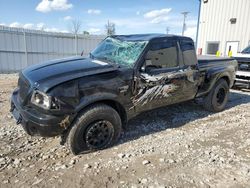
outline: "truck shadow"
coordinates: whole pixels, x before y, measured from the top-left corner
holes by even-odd
[[[135,140],[143,136],[151,134],[162,131],[168,129],[177,128],[185,125],[190,122],[207,117],[213,113],[206,111],[203,107],[201,102],[188,101],[183,103],[177,104],[154,110],[143,113],[136,117],[132,119],[128,122],[127,128],[122,136],[122,138],[118,144],[123,144],[121,143],[127,142],[131,140]],[[229,100],[227,105],[226,110],[230,109],[239,105],[250,103],[250,93],[246,93],[238,91],[232,90],[230,94]]]

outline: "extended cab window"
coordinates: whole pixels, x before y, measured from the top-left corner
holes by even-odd
[[[183,60],[185,65],[196,65],[197,61],[197,57],[195,53],[195,47],[193,41],[189,40],[181,40],[180,43],[181,50],[183,54]]]
[[[173,68],[178,66],[177,49],[177,45],[176,41],[169,40],[165,40],[161,42],[153,42],[150,47],[150,50],[147,52],[146,57],[146,66],[151,66],[157,68]]]

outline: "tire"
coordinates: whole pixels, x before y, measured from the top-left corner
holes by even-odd
[[[98,150],[104,149],[114,144],[118,139],[121,133],[122,127],[121,119],[119,115],[116,110],[109,106],[104,104],[97,104],[89,107],[81,112],[73,124],[67,138],[67,144],[72,153],[75,155],[82,153],[87,153],[92,152]]]
[[[225,109],[225,107],[228,101],[229,91],[229,86],[225,79],[220,79],[220,80],[216,82],[215,86],[213,88],[209,93],[204,99],[204,104],[203,104],[205,109],[212,112],[219,112]]]

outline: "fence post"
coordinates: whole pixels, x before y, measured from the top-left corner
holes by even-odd
[[[76,57],[78,53],[78,41],[77,34],[75,34],[75,53]]]
[[[23,30],[23,36],[24,42],[23,40],[24,44],[24,48],[25,58],[25,62],[27,68],[28,65],[28,56],[27,47],[26,34],[25,30]]]

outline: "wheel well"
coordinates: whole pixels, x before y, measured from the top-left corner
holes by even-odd
[[[111,100],[100,100],[102,101],[97,101],[93,103],[90,104],[82,109],[82,110],[86,108],[95,104],[101,104],[99,103],[105,104],[112,107],[113,108],[117,111],[121,118],[123,128],[124,127],[125,127],[127,123],[127,116],[126,111],[123,106],[119,103],[115,101]]]
[[[115,101],[111,100],[100,100],[102,101],[97,101],[90,104],[86,106],[82,109],[80,110],[82,111],[87,108],[93,105],[98,104],[105,104],[113,108],[117,111],[121,118],[122,124],[122,126],[124,129],[127,123],[127,115],[126,111],[123,106],[119,103]],[[61,136],[61,140],[60,144],[63,145],[66,143],[66,140],[70,131],[72,127],[74,122],[75,122],[77,115],[76,115],[72,121],[70,126],[65,130]],[[79,111],[78,114],[80,113]]]
[[[224,79],[228,84],[229,88],[230,86],[230,80],[228,76],[224,76],[219,79]]]

